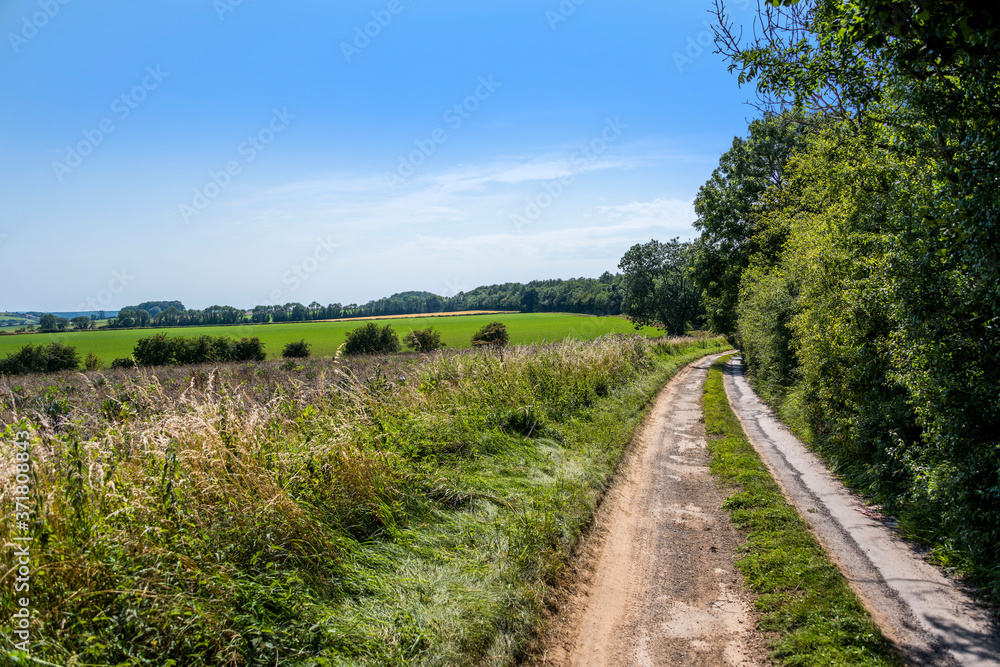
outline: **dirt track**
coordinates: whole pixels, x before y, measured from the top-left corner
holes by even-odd
[[[891,529],[871,516],[871,512],[827,471],[823,463],[793,436],[754,394],[742,372],[738,356],[726,366],[725,386],[731,403],[749,437],[794,506],[813,527],[822,544],[838,565],[885,633],[915,665],[1000,667],[1000,632],[988,612],[975,604],[956,583],[947,579],[912,546],[899,538]]]
[[[733,565],[742,539],[720,507],[726,495],[708,472],[700,399],[707,370],[718,355],[705,358],[683,369],[659,395],[618,478],[601,505],[594,527],[579,549],[532,666],[673,665],[768,665],[766,639],[758,631],[750,597]],[[732,405],[754,445],[798,512],[811,523],[819,538],[885,632],[912,665],[1000,667],[1000,632],[990,614],[875,517],[826,470],[825,466],[782,426],[750,389],[736,357],[726,368],[725,386]]]
[[[551,624],[542,654],[535,660],[535,665],[668,665],[743,666],[767,664],[765,639],[755,630],[756,618],[733,561],[742,539],[720,507],[725,497],[708,471],[700,398],[708,368],[717,356],[701,359],[680,372],[659,395],[640,432],[635,447],[599,512],[595,528],[584,542],[559,608],[559,619]]]

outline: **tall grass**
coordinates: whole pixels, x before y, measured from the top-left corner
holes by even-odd
[[[0,531],[6,543],[0,588],[4,656],[10,664],[33,664],[13,649],[10,619],[14,606],[11,538],[15,533],[11,486],[13,433],[30,431],[33,445],[32,658],[63,665],[293,665],[512,664],[531,638],[548,590],[612,473],[648,400],[682,363],[725,347],[721,340],[655,342],[615,335],[594,342],[431,355],[421,360],[314,361],[294,368],[270,365],[60,376],[56,384],[0,385],[0,414],[4,418]]]

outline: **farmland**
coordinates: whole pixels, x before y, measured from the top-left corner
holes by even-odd
[[[11,330],[20,327],[36,325],[39,319],[14,313],[6,312],[0,312],[0,330]]]
[[[257,325],[198,327],[175,327],[167,329],[126,329],[1,336],[0,341],[0,359],[27,344],[46,344],[56,341],[74,346],[82,357],[92,352],[107,364],[116,358],[130,356],[137,340],[162,332],[170,336],[199,336],[203,335],[237,337],[258,336],[265,345],[270,358],[277,358],[286,343],[303,339],[311,345],[311,353],[315,356],[331,356],[344,341],[347,333],[369,320],[359,321],[334,321]],[[568,337],[587,341],[609,333],[635,333],[633,325],[625,319],[616,317],[593,317],[559,313],[518,313],[501,315],[478,315],[443,317],[419,317],[387,321],[400,335],[411,329],[433,327],[441,332],[441,340],[450,348],[469,348],[471,335],[488,322],[499,320],[508,326],[511,345],[561,340]],[[662,335],[658,329],[647,327],[640,331],[643,335],[652,336]]]
[[[22,431],[32,444],[32,529],[38,537],[31,583],[37,618],[32,656],[49,664],[307,665],[510,664],[527,649],[549,590],[591,514],[651,397],[685,362],[726,348],[723,339],[676,339],[653,342],[636,336],[513,348],[503,354],[486,349],[403,356],[308,360],[300,371],[272,363],[99,372],[30,377],[0,394],[0,417],[10,428],[2,446],[0,480],[14,475],[13,433]],[[14,512],[0,515],[0,535],[15,534]],[[12,585],[0,587],[0,606],[13,608]],[[13,507],[14,485],[3,483],[0,500]],[[10,615],[4,615],[0,631],[11,637]]]

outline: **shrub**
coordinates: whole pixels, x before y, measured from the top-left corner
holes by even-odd
[[[133,356],[137,364],[143,366],[148,366],[165,365],[171,363],[173,359],[173,349],[172,341],[167,338],[166,334],[161,333],[150,337],[139,339],[134,346]]]
[[[441,333],[429,326],[428,328],[416,331],[412,330],[404,336],[404,342],[407,347],[418,352],[430,352],[445,347],[445,344],[440,341]]]
[[[290,342],[286,344],[282,352],[282,357],[286,359],[297,358],[306,358],[310,356],[310,345],[303,340],[296,342]]]
[[[266,353],[262,341],[257,337],[252,337],[248,338],[243,338],[235,342],[231,350],[231,361],[253,361],[257,362],[262,361],[266,358]]]
[[[136,367],[135,361],[131,358],[115,358],[111,364],[111,369],[132,368]]]
[[[471,340],[473,347],[479,347],[484,346],[501,348],[507,346],[509,340],[509,336],[506,325],[498,321],[494,321],[486,325],[474,334]]]
[[[91,352],[89,352],[86,357],[84,361],[84,366],[87,371],[99,370],[103,365],[103,360]]]
[[[347,338],[344,348],[344,353],[349,355],[366,354],[376,354],[395,353],[400,351],[400,342],[395,332],[387,325],[380,327],[373,322],[369,322],[364,325],[347,333]]]
[[[79,357],[74,347],[65,345],[56,341],[46,346],[27,344],[18,351],[9,355],[0,362],[0,373],[8,375],[41,372],[52,372],[77,369],[80,362]]]
[[[169,338],[163,333],[138,340],[133,352],[136,363],[142,366],[154,366],[172,364],[186,364],[243,361],[263,361],[266,357],[264,346],[258,337],[246,338],[235,340],[221,336],[215,337],[205,335],[195,338],[175,337]]]

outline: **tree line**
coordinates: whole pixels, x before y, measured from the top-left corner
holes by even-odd
[[[271,305],[258,305],[249,310],[227,305],[214,305],[204,309],[186,309],[181,301],[152,301],[125,307],[107,321],[106,328],[184,327],[188,326],[280,323],[411,314],[424,314],[473,310],[493,310],[527,312],[566,312],[604,316],[621,314],[626,285],[626,276],[606,272],[598,278],[583,278],[540,280],[523,283],[507,283],[480,287],[448,297],[420,291],[404,292],[363,304],[348,304],[334,303],[323,305],[316,301],[306,304],[295,302]],[[41,315],[39,330],[44,331],[81,330],[95,328],[100,316],[80,316],[70,320],[50,314]]]
[[[695,244],[693,266],[711,327],[735,340],[756,386],[791,423],[800,425],[841,476],[899,518],[907,532],[931,545],[937,558],[972,575],[995,595],[1000,595],[1000,325],[1000,24],[992,9],[959,0],[892,2],[885,0],[773,0],[759,10],[757,39],[743,42],[720,1],[717,5],[717,44],[742,84],[755,85],[760,116],[733,143],[695,201],[700,237]]]

